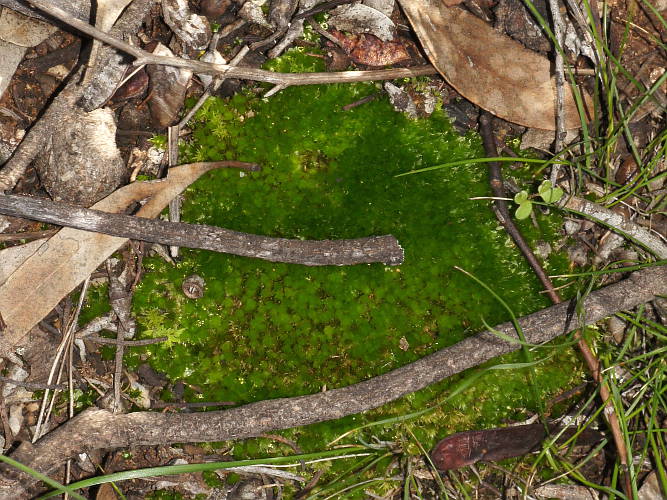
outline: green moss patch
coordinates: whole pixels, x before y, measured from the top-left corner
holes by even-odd
[[[142,337],[169,335],[169,342],[137,350],[130,363],[142,356],[158,370],[189,384],[190,399],[231,400],[239,403],[313,393],[326,388],[341,387],[394,369],[481,330],[483,319],[491,325],[508,319],[507,314],[493,299],[453,266],[464,268],[492,286],[521,315],[548,305],[535,278],[494,218],[487,201],[470,201],[470,197],[489,195],[486,167],[472,164],[411,176],[395,177],[412,169],[484,156],[478,137],[457,135],[444,114],[438,110],[428,119],[412,120],[394,111],[385,98],[343,112],[342,107],[379,90],[373,83],[288,88],[267,100],[250,93],[227,99],[210,99],[192,122],[193,135],[182,151],[185,162],[228,159],[256,162],[263,166],[262,172],[214,171],[186,191],[182,217],[185,222],[210,224],[245,232],[288,238],[331,239],[393,234],[405,249],[405,264],[393,268],[379,264],[348,267],[310,267],[273,263],[210,252],[182,250],[183,259],[174,267],[158,259],[148,259],[148,270],[135,295],[134,305]],[[533,406],[525,388],[525,373],[505,373],[484,378],[506,388],[479,387],[474,400],[460,399],[473,412],[486,404],[493,417],[506,416],[520,405]],[[274,65],[293,70],[319,70],[320,59],[294,52]],[[206,295],[197,301],[186,298],[181,290],[181,281],[194,272],[206,279]],[[402,412],[429,399],[448,381],[395,405]],[[546,393],[552,393],[571,373],[544,381]],[[549,239],[552,235],[547,222],[537,236]]]

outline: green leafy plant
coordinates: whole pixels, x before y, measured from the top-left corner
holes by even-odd
[[[545,180],[539,185],[537,195],[541,198],[545,204],[555,204],[561,199],[564,194],[563,190],[561,188],[553,186],[550,180]],[[533,202],[530,195],[526,190],[522,190],[514,196],[514,201],[518,206],[515,215],[520,220],[528,218],[531,214],[533,209]]]

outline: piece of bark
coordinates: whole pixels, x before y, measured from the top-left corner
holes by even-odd
[[[44,187],[54,200],[60,200],[83,206],[90,206],[113,192],[123,183],[127,181],[128,173],[116,143],[116,126],[114,114],[109,108],[100,108],[87,113],[75,110],[63,110],[66,116],[60,116],[61,120],[72,120],[72,125],[59,133],[52,134],[43,151],[35,160],[35,167]]]
[[[162,0],[162,9],[164,21],[168,25],[189,51],[200,51],[206,49],[211,37],[211,29],[207,18],[196,14],[192,13],[186,0]]]
[[[87,209],[41,199],[12,195],[0,195],[0,213],[29,218],[55,224],[127,238],[183,247],[203,249],[278,262],[293,263],[312,266],[333,265],[349,265],[379,262],[391,265],[397,265],[403,263],[403,250],[393,236],[381,236],[344,240],[323,240],[319,241],[277,238],[248,234],[216,227],[148,219]]]
[[[487,330],[391,372],[350,386],[305,396],[262,401],[227,410],[202,413],[161,413],[141,412],[119,415],[95,408],[88,409],[39,440],[35,445],[22,444],[10,457],[43,473],[52,472],[68,458],[90,450],[173,443],[218,441],[254,437],[267,432],[335,419],[375,408],[496,357],[521,348],[512,323],[508,322],[493,328],[515,338],[518,342],[507,342]],[[586,315],[580,321],[589,325],[615,313],[652,300],[655,296],[667,294],[667,265],[638,271],[625,280],[590,293],[581,306]],[[519,323],[529,344],[547,342],[580,326],[575,302],[563,302],[519,319]],[[3,466],[0,470],[0,499],[15,499],[25,497],[35,483],[34,479]]]

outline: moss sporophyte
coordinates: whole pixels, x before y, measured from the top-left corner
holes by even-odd
[[[135,349],[126,360],[131,366],[146,358],[155,369],[189,386],[186,398],[243,403],[265,399],[301,395],[343,386],[395,369],[480,330],[484,323],[493,324],[509,319],[501,306],[453,266],[462,267],[490,285],[521,315],[548,305],[534,276],[501,229],[486,203],[468,198],[489,195],[485,165],[471,164],[412,176],[394,177],[410,170],[484,155],[477,136],[458,136],[441,110],[426,119],[412,120],[394,111],[385,98],[343,112],[342,107],[378,90],[375,83],[291,87],[266,100],[249,92],[226,99],[209,99],[191,122],[192,136],[182,147],[182,162],[225,160],[256,162],[262,166],[262,172],[214,171],[194,184],[184,195],[183,221],[203,223],[256,234],[305,239],[334,239],[393,234],[405,250],[405,264],[394,268],[379,264],[348,267],[309,267],[268,262],[203,251],[182,250],[182,258],[175,266],[153,257],[146,264],[147,272],[134,296],[134,308],[142,337],[168,336],[168,342]],[[465,410],[444,420],[431,415],[420,431],[427,447],[448,428],[488,425],[514,414],[516,408],[535,408],[535,403],[525,387],[525,371],[490,374],[452,403]],[[574,375],[558,369],[570,356],[563,353],[556,363],[537,365],[538,393],[545,398],[567,384]],[[362,417],[406,413],[422,407],[449,384],[445,382]],[[293,51],[273,64],[276,70],[303,71],[320,70],[321,60]],[[316,433],[303,432],[318,446],[351,423],[351,419],[318,425]],[[184,279],[196,273],[207,283],[203,298],[187,299],[180,288]]]

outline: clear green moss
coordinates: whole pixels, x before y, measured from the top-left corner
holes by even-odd
[[[147,273],[133,298],[140,332],[143,337],[168,335],[169,342],[137,350],[129,363],[145,358],[158,370],[191,384],[190,399],[233,400],[240,404],[270,398],[294,396],[344,386],[395,369],[481,330],[484,320],[491,325],[507,320],[507,314],[490,296],[453,267],[462,267],[490,285],[522,316],[548,305],[535,278],[494,218],[487,201],[471,201],[469,197],[489,195],[485,165],[468,165],[397,178],[396,173],[484,155],[477,136],[458,137],[445,115],[437,111],[429,119],[411,120],[393,110],[387,100],[377,100],[345,112],[340,108],[378,90],[374,83],[291,87],[266,100],[247,93],[227,100],[210,99],[195,117],[191,141],[183,147],[183,162],[229,159],[258,162],[264,169],[254,174],[225,169],[210,173],[186,191],[182,219],[251,233],[301,239],[332,239],[394,234],[405,249],[405,263],[398,267],[375,265],[316,268],[266,262],[210,252],[182,250],[183,259],[174,267],[156,258],[147,260]],[[538,407],[526,387],[526,372],[491,372],[453,402],[419,420],[414,429],[427,448],[446,431],[483,426],[519,417],[523,410]],[[285,432],[306,449],[321,449],[328,439],[363,422],[418,410],[452,385],[448,380],[367,414]],[[566,351],[549,364],[535,368],[538,397],[546,399],[577,377],[575,357]],[[271,65],[281,71],[321,71],[321,60],[294,51]],[[196,272],[208,283],[203,299],[188,300],[180,290],[183,279]],[[235,445],[236,456],[256,456],[280,446],[267,440],[250,440]],[[532,238],[553,239],[555,223],[553,214],[532,232]],[[410,348],[401,350],[403,336]]]

